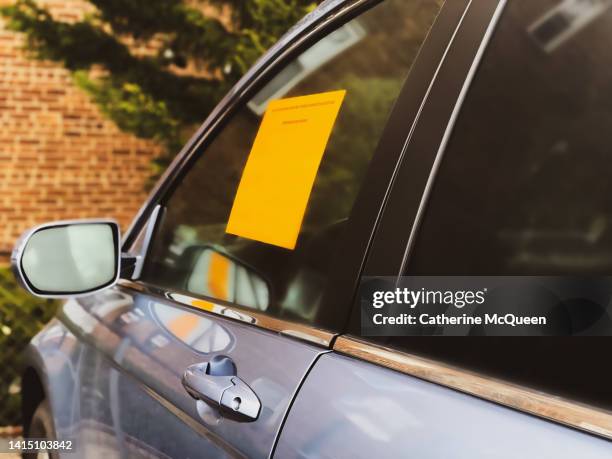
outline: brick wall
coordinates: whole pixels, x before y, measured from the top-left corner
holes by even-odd
[[[0,18],[0,256],[10,251],[15,240],[24,230],[33,225],[50,220],[95,217],[111,217],[117,219],[125,230],[146,196],[144,185],[148,177],[150,160],[160,151],[154,144],[121,132],[110,120],[106,119],[84,93],[73,84],[70,74],[59,65],[27,58],[22,35],[7,30]],[[79,0],[44,1],[63,20],[77,19],[89,6]]]

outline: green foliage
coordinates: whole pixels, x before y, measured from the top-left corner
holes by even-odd
[[[56,302],[49,300],[42,300],[29,295],[17,285],[9,268],[0,268],[0,360],[3,366],[0,376],[0,426],[20,424],[20,405],[19,386],[22,369],[22,353],[29,341],[55,313],[57,306]]]
[[[34,0],[16,0],[15,4],[0,9],[0,14],[7,18],[9,28],[24,33],[35,57],[60,62],[74,73],[77,82],[121,129],[141,137],[157,141],[165,147],[166,153],[156,161],[154,175],[158,175],[185,140],[185,135],[206,117],[216,103],[266,49],[270,47],[287,29],[315,6],[312,0],[206,0],[195,1],[173,0],[89,0],[96,8],[96,12],[72,23],[57,20]],[[157,53],[138,56],[127,43],[152,47]],[[205,15],[203,5],[227,11],[228,21],[219,20],[220,14]],[[102,75],[91,69],[103,69]]]
[[[238,77],[245,72],[262,53],[276,42],[282,34],[308,12],[315,8],[316,2],[311,0],[214,0],[212,2],[221,5],[225,4],[231,8],[233,21],[232,22],[239,25],[239,32],[236,36],[235,52],[229,61],[234,77]]]

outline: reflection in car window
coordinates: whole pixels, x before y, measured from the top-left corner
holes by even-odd
[[[202,296],[216,298],[258,309],[283,318],[309,323],[314,322],[326,283],[331,259],[347,225],[347,219],[391,108],[413,61],[442,3],[438,0],[390,0],[382,3],[341,27],[312,46],[286,66],[237,113],[208,147],[166,203],[167,210],[148,257],[142,277],[145,281]],[[271,100],[329,92],[344,89],[346,93],[330,135],[310,193],[295,248],[291,250],[225,233],[238,187],[264,113]],[[233,282],[228,288],[223,282]],[[261,222],[273,226],[275,222]]]
[[[216,322],[195,313],[156,302],[151,302],[151,308],[152,312],[158,321],[169,334],[174,338],[178,340],[197,352],[208,353],[227,351],[232,343],[232,338],[228,331]],[[151,344],[157,347],[164,347],[170,343],[163,334],[156,334],[151,339]]]
[[[612,10],[610,2],[535,2],[519,0],[509,3],[466,98],[437,175],[409,265],[408,273],[428,275],[546,275],[611,274],[612,268],[612,183],[610,179],[612,132],[612,54],[609,49],[612,26]]]

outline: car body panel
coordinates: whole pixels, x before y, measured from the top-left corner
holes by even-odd
[[[117,287],[102,293],[67,301],[60,310],[59,317],[33,340],[31,354],[37,354],[44,363],[45,384],[55,418],[58,438],[73,438],[85,457],[97,452],[133,457],[151,455],[162,457],[198,457],[205,449],[207,457],[268,457],[288,408],[301,381],[318,355],[325,351],[321,348],[235,321],[212,316],[177,305],[169,301],[124,288]],[[238,369],[238,376],[254,390],[263,405],[260,415],[255,422],[240,422],[221,416],[215,408],[198,411],[196,403],[182,387],[181,376],[189,365],[206,361],[216,354],[231,356]]]
[[[310,373],[292,407],[275,452],[275,458],[393,458],[402,457],[437,458],[449,457],[458,458],[491,457],[498,458],[544,458],[575,457],[595,459],[610,457],[612,445],[606,440],[584,433],[397,372],[336,353],[321,356]]]
[[[79,386],[78,366],[81,355],[81,348],[76,336],[55,317],[31,340],[24,354],[24,360],[26,367],[34,369],[45,392],[44,396],[48,399],[53,415],[56,435],[60,438],[72,438],[80,416],[78,403],[75,397]],[[28,395],[29,387],[23,387],[24,396]]]

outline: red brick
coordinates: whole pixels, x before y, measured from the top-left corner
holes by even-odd
[[[69,72],[59,64],[32,60],[24,49],[25,43],[22,35],[6,29],[4,21],[0,19],[0,250],[9,250],[18,235],[31,226],[49,220],[91,217],[112,217],[118,220],[125,230],[146,197],[145,185],[150,171],[149,163],[161,150],[155,144],[122,132],[102,114],[86,93],[75,86]],[[78,0],[44,0],[64,20],[76,20],[86,11],[91,12],[91,4]]]

